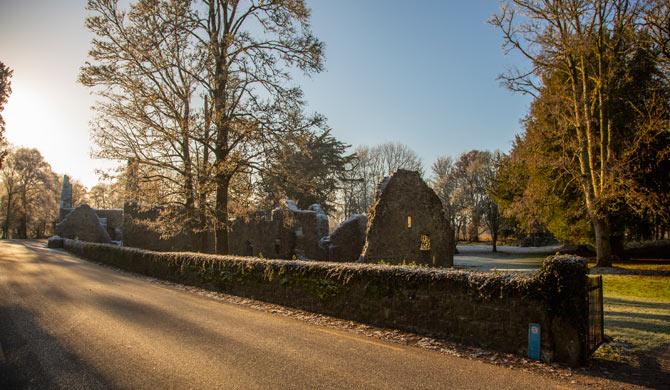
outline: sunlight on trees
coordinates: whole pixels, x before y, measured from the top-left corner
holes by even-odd
[[[667,68],[663,68],[668,34],[652,22],[667,14],[667,4],[655,1],[602,0],[566,2],[556,1],[512,0],[504,2],[501,11],[490,20],[502,32],[506,50],[518,52],[529,61],[530,70],[514,69],[502,75],[501,80],[511,90],[531,95],[535,97],[525,125],[527,137],[535,133],[543,149],[535,151],[548,169],[542,173],[551,181],[551,191],[571,191],[571,187],[577,190],[591,222],[599,266],[611,266],[614,247],[619,246],[623,236],[618,218],[623,208],[632,208],[632,212],[660,210],[668,210],[667,196],[663,201],[643,190],[636,176],[641,172],[630,168],[638,164],[639,149],[645,149],[656,155],[649,160],[652,170],[667,161],[668,139],[668,99]],[[649,24],[639,24],[645,17]]]
[[[296,68],[308,74],[323,70],[322,43],[310,32],[310,13],[303,1],[207,1],[200,3],[185,1],[150,2],[140,1],[131,3],[127,10],[122,10],[116,1],[89,0],[87,26],[95,36],[90,54],[91,61],[82,68],[80,81],[93,89],[102,98],[97,107],[96,139],[100,156],[121,160],[133,160],[142,167],[137,171],[148,174],[137,177],[142,182],[153,181],[173,189],[155,201],[180,211],[173,214],[173,220],[180,220],[187,230],[203,231],[208,229],[206,212],[215,218],[216,252],[228,253],[229,201],[240,176],[252,175],[264,166],[270,151],[286,131],[286,124],[300,120],[298,127],[307,129],[322,122],[321,116],[303,116],[302,90],[291,83],[290,69]]]
[[[52,171],[50,166],[36,149],[20,148],[9,151],[6,162],[1,169],[0,174],[2,181],[2,217],[3,222],[2,231],[3,238],[41,238],[51,231],[51,224],[57,219],[60,190],[60,183],[56,174]]]
[[[12,91],[11,86],[11,79],[13,72],[13,70],[0,61],[0,169],[4,159],[8,153],[7,146],[7,142],[5,136],[5,122],[2,116],[2,112]]]

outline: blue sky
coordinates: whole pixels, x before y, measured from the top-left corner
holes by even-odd
[[[495,77],[509,66],[522,63],[519,58],[505,56],[501,48],[501,35],[485,21],[500,8],[498,2],[494,0],[452,1],[310,0],[313,30],[326,44],[326,71],[308,78],[299,78],[311,110],[326,115],[335,135],[353,146],[393,141],[407,144],[421,156],[427,169],[438,156],[458,154],[473,148],[509,150],[515,133],[522,131],[519,122],[527,110],[529,98],[514,94],[501,87]],[[0,0],[0,60],[15,68],[14,92],[4,113],[8,126],[7,134],[11,143],[39,148],[56,171],[73,175],[89,186],[96,183],[95,169],[110,165],[91,159],[88,123],[91,118],[89,107],[93,101],[87,90],[76,83],[78,68],[85,61],[90,37],[84,26],[84,0]]]

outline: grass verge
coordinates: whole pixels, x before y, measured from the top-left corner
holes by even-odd
[[[603,346],[597,352],[595,356],[610,360],[626,360],[632,354],[637,355],[656,354],[670,347],[670,276],[608,275],[603,275],[604,290],[605,330],[606,335],[612,338],[612,342]]]

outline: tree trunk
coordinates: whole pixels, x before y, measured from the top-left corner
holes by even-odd
[[[11,219],[11,209],[12,197],[11,192],[9,195],[8,193],[7,203],[6,216],[4,226],[3,238],[6,239],[10,239],[12,238],[10,233]]]
[[[497,252],[497,246],[498,234],[497,230],[493,229],[495,230],[492,233],[492,252]]]
[[[225,175],[217,174],[216,181],[217,179],[216,194],[216,217],[217,221],[216,234],[216,253],[221,254],[229,254],[228,235],[228,192],[230,179]]]
[[[203,149],[202,163],[198,168],[198,205],[200,240],[200,252],[210,253],[208,222],[207,217],[207,193],[205,188],[209,188],[205,184],[208,179],[209,149],[206,145]],[[209,103],[209,98],[206,94],[204,97],[204,139],[207,145],[210,141],[211,111],[211,107]]]
[[[21,219],[21,223],[19,225],[18,239],[27,239],[27,214],[24,213],[24,214]]]
[[[469,235],[469,241],[474,242],[479,242],[479,235],[478,235],[481,222],[481,218],[479,214],[480,213],[474,212],[472,215],[472,219],[470,227],[468,237]]]
[[[639,224],[638,225],[638,240],[642,241],[649,240],[653,238],[653,228],[651,224],[645,221]]]
[[[452,219],[449,223],[451,231],[451,234],[453,242],[454,254],[459,254],[459,252],[457,248],[458,238],[458,234],[459,228],[456,223]]]
[[[198,212],[199,216],[199,233],[200,237],[199,248],[200,252],[208,253],[210,251],[209,246],[209,236],[207,216],[206,195],[202,188],[199,195],[199,208]]]
[[[196,215],[194,194],[193,191],[193,179],[190,170],[190,162],[187,170],[187,174],[185,178],[184,190],[186,199],[185,198],[186,230],[191,242],[191,250],[196,251],[199,244],[197,239],[195,215]]]
[[[27,239],[28,211],[27,203],[26,187],[24,186],[22,190],[22,194],[21,198],[23,205],[23,213],[19,227],[18,235],[20,239]]]
[[[209,242],[209,232],[207,228],[207,224],[206,217],[201,217],[200,224],[200,242],[199,244],[200,248],[200,252],[206,253],[210,253]]]
[[[610,239],[611,235],[609,223],[608,219],[604,217],[593,217],[593,224],[595,235],[595,241],[597,261],[596,266],[599,267],[612,267],[612,248]]]

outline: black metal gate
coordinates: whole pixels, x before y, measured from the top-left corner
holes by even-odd
[[[588,277],[587,297],[589,310],[588,317],[589,322],[588,326],[587,349],[590,356],[603,342],[604,338],[604,321],[603,298],[603,286],[602,275]]]

